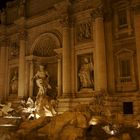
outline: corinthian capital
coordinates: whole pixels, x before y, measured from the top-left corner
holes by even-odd
[[[20,40],[26,40],[27,36],[27,32],[25,31],[20,31],[19,36]]]
[[[61,17],[63,18],[60,19],[60,23],[61,23],[63,27],[69,27],[71,25],[71,21],[69,15],[65,15]]]
[[[97,8],[92,11],[91,15],[93,19],[94,21],[96,18],[103,17],[104,13],[103,7],[99,7]]]

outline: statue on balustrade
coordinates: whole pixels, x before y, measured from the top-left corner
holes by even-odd
[[[93,88],[94,77],[93,76],[93,65],[91,61],[89,61],[89,59],[85,57],[83,60],[83,62],[80,67],[78,75],[80,80],[80,88]]]

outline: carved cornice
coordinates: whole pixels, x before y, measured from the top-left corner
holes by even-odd
[[[70,14],[71,12],[71,2],[67,0],[65,1],[63,1],[54,5],[54,7],[58,14],[60,15],[68,13]]]
[[[134,10],[135,14],[140,14],[140,2],[133,3],[133,6],[132,6]]]
[[[91,12],[91,16],[94,21],[97,17],[98,18],[105,16],[104,15],[104,11],[103,7],[99,7],[97,8]]]
[[[10,39],[8,38],[10,37],[2,36],[4,37],[0,38],[0,45],[1,47],[5,47],[9,46]]]
[[[21,17],[21,18],[15,21],[14,20],[15,26],[16,24],[18,28],[24,28],[26,24],[26,18],[25,17]]]

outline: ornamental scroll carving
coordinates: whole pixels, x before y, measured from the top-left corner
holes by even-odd
[[[76,28],[76,41],[79,42],[80,42],[92,39],[92,29],[91,22],[89,21],[87,22],[78,24]]]

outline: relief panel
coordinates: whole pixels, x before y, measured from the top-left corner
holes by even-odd
[[[81,43],[89,41],[93,40],[92,39],[92,26],[90,25],[92,25],[90,21],[86,22],[80,23],[76,25],[76,41],[77,43]]]

